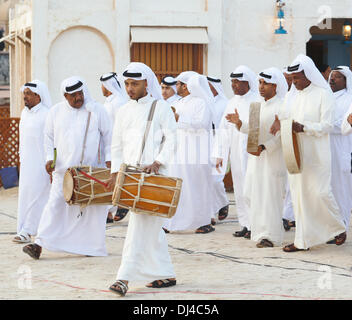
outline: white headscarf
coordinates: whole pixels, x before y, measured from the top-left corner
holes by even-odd
[[[197,75],[198,75],[198,73],[193,71],[184,71],[186,72],[182,72],[176,79],[176,81],[179,81],[185,84],[187,84],[191,77]]]
[[[37,80],[32,80],[34,81],[24,84],[21,88],[21,92],[28,88],[30,90],[35,93],[39,95],[41,99],[41,103],[47,107],[48,108],[52,107],[52,102],[50,94],[48,89],[45,83],[41,81]]]
[[[210,89],[208,81],[206,76],[198,74],[194,74],[196,75],[191,76],[186,84],[187,84],[187,88],[190,93],[190,96],[200,98],[204,100],[211,113],[211,119],[214,124],[216,119],[215,115],[213,113],[213,105],[215,102],[214,96]]]
[[[345,76],[346,80],[346,89],[349,94],[352,94],[352,72],[348,66],[339,66],[332,70],[332,71],[329,77],[328,83],[329,82],[330,84],[330,79],[332,75],[333,72],[338,72]]]
[[[311,58],[305,55],[301,54],[300,53],[297,57],[288,68],[288,72],[289,74],[296,73],[303,71],[304,71],[306,78],[312,83],[317,86],[322,88],[327,89],[331,92],[331,89],[327,81],[325,80],[320,71],[319,71]]]
[[[227,99],[226,95],[225,94],[221,80],[221,79],[211,77],[207,77],[207,79],[212,85],[215,89],[221,98]]]
[[[161,83],[172,88],[175,94],[177,93],[176,85],[176,81],[177,82],[175,78],[171,76],[167,76],[162,79]]]
[[[65,93],[72,94],[76,92],[83,91],[84,95],[84,103],[88,108],[86,109],[90,110],[90,106],[95,103],[91,96],[84,80],[81,78],[77,76],[73,76],[64,80],[61,84],[61,92],[63,96]]]
[[[143,63],[137,62],[131,62],[127,67],[124,73],[123,74],[124,79],[145,80],[147,80],[147,92],[155,99],[159,100],[163,100],[161,92],[161,88],[157,78],[153,71],[148,66]]]
[[[258,77],[259,79],[263,79],[266,83],[277,84],[276,95],[283,100],[288,91],[288,85],[285,77],[282,72],[278,69],[274,67],[263,70]]]
[[[249,68],[246,66],[242,65],[238,67],[230,74],[231,79],[237,79],[240,81],[247,81],[249,84],[250,91],[251,91],[257,94],[258,92],[258,83],[256,74]]]
[[[118,99],[119,103],[123,104],[127,102],[129,99],[126,92],[124,83],[122,77],[119,77],[115,72],[111,72],[107,74],[105,74],[99,79],[104,87],[109,91]]]

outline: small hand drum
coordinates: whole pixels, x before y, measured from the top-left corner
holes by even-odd
[[[100,168],[94,168],[86,166],[84,167],[74,167],[67,170],[64,177],[63,188],[64,198],[69,205],[78,205],[84,208],[90,205],[112,205],[112,192],[106,192],[104,187],[99,181],[103,183],[110,179],[110,169]],[[98,181],[95,181],[83,174],[85,173]]]
[[[281,121],[281,139],[283,154],[287,169],[290,174],[297,174],[301,173],[302,169],[301,157],[300,152],[300,145],[299,136],[292,130],[293,120],[291,119]]]
[[[115,189],[113,195],[113,205],[128,209],[138,214],[145,214],[153,216],[157,216],[167,218],[172,218],[176,212],[180,196],[182,185],[182,179],[152,174],[145,174],[141,169],[122,164],[116,180]]]

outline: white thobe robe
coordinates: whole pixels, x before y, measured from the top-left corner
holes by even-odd
[[[225,188],[224,181],[226,170],[221,170],[221,173],[218,172],[215,167],[215,161],[213,161],[212,170],[212,174],[214,183],[213,198],[214,199],[213,204],[214,204],[213,209],[213,217],[224,207],[228,206],[229,202],[227,197]],[[218,130],[225,110],[228,102],[228,100],[224,98],[219,95],[215,96],[215,102],[213,106],[213,118],[212,118],[215,129],[214,134]],[[212,148],[216,145],[212,135],[211,136],[211,142]]]
[[[283,218],[289,221],[295,221],[293,206],[292,202],[290,189],[288,179],[287,177],[286,188],[286,193],[284,206],[283,213]],[[290,111],[294,106],[293,103],[297,94],[297,91],[293,84],[290,90],[286,95],[285,98],[285,108]]]
[[[125,101],[121,102],[119,98],[113,94],[111,94],[111,95],[107,97],[104,106],[108,114],[110,120],[111,126],[111,133],[112,133],[115,121],[115,117],[116,113],[121,106],[127,103]],[[103,139],[101,139],[100,144],[100,152],[98,161],[99,163],[99,167],[106,167],[105,159],[104,155],[105,153]],[[111,213],[116,212],[117,207],[113,206],[112,205],[109,209],[110,214]]]
[[[236,95],[229,101],[222,118],[216,138],[213,154],[213,158],[219,158],[223,159],[223,170],[226,170],[228,158],[230,160],[236,206],[236,210],[240,225],[250,230],[249,213],[249,208],[244,196],[244,186],[247,167],[248,154],[247,151],[247,142],[248,136],[237,130],[235,125],[226,120],[226,115],[232,113],[237,109],[241,119],[248,121],[250,104],[259,100],[259,96],[251,91],[242,96]]]
[[[333,129],[330,134],[332,165],[332,177],[331,181],[332,185],[332,190],[338,205],[347,231],[349,227],[352,205],[352,184],[351,163],[352,141],[352,136],[346,136],[342,135],[341,128],[342,122],[345,115],[352,103],[352,95],[347,93],[346,89],[334,93],[336,101],[333,114],[334,114]]]
[[[284,101],[276,96],[267,101],[262,101],[261,105],[260,114],[259,145],[264,145],[265,149],[259,157],[248,154],[248,163],[245,184],[245,196],[250,206],[251,241],[259,241],[265,239],[269,240],[276,245],[282,245],[284,230],[282,222],[282,214],[286,190],[286,169],[281,146],[281,137],[279,133],[275,137],[270,134],[270,129]],[[248,133],[248,122],[243,121],[241,132]]]
[[[204,100],[199,98],[189,95],[175,103],[176,112],[179,116],[177,127],[177,149],[174,162],[170,167],[170,175],[183,179],[183,184],[179,204],[175,216],[164,225],[166,229],[172,231],[194,230],[211,223],[211,219],[213,216],[213,187],[212,168],[210,162],[210,143],[209,141],[211,129],[211,113]]]
[[[306,249],[315,245],[323,244],[345,231],[345,227],[341,218],[338,206],[334,197],[331,186],[331,152],[329,132],[333,129],[333,95],[324,89],[311,84],[306,88],[298,92],[292,108],[290,114],[285,113],[296,121],[304,125],[304,133],[299,133],[301,144],[302,173],[293,175],[289,174],[290,187],[296,222],[296,229],[294,245],[298,248],[302,249]],[[280,114],[280,119],[284,119],[285,110]]]
[[[162,227],[166,219],[160,217],[138,214],[130,211],[130,218],[122,255],[122,260],[117,275],[118,280],[134,281],[141,280],[151,281],[163,279],[174,278],[175,274],[169,253],[167,240]],[[150,109],[154,100],[151,96],[147,96],[137,101],[131,100],[117,111],[112,140],[112,173],[118,172],[122,163],[136,166],[138,161]],[[150,130],[141,162],[141,166],[151,165],[155,160],[162,164],[159,171],[161,174],[170,176],[168,169],[168,165],[175,151],[176,140],[176,122],[173,112],[164,101],[158,101]],[[165,141],[160,152],[160,145],[164,135]]]
[[[20,161],[19,195],[18,206],[17,234],[22,234],[26,233],[33,236],[37,234],[38,226],[45,206],[49,198],[50,186],[50,177],[47,173],[45,168],[46,160],[44,148],[44,131],[45,123],[49,110],[46,106],[41,103],[31,109],[25,107],[22,112],[19,128],[20,134],[20,143],[19,147]]]
[[[175,103],[178,103],[176,102],[182,98],[176,94],[175,94],[169,98],[166,100],[165,100],[170,106],[174,106]]]
[[[105,240],[106,221],[108,206],[91,205],[82,210],[78,205],[69,206],[65,201],[63,194],[63,181],[66,170],[71,167],[80,166],[84,137],[86,129],[88,116],[88,109],[91,113],[91,117],[86,142],[83,165],[96,167],[98,163],[98,145],[102,135],[105,147],[105,158],[110,160],[111,128],[108,116],[104,108],[100,104],[92,102],[86,103],[79,109],[72,108],[66,101],[56,105],[50,110],[45,127],[45,144],[47,161],[53,160],[53,149],[57,147],[57,155],[56,168],[53,174],[53,181],[48,203],[45,208],[40,223],[35,243],[50,251],[65,252],[76,254],[92,256],[107,256]]]

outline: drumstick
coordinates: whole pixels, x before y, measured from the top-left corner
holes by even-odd
[[[91,176],[82,170],[83,169],[77,168],[77,171],[81,173],[88,178],[92,180],[97,182],[98,183],[102,185],[106,188],[109,186],[105,183]]]
[[[54,169],[56,164],[57,156],[57,150],[58,149],[54,148],[54,159],[51,165],[51,168]]]

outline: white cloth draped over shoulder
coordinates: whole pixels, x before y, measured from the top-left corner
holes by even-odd
[[[304,71],[305,75],[311,84],[303,90],[299,90],[293,103],[295,107],[289,112],[284,109],[279,119],[284,119],[284,115],[305,126],[304,132],[300,133],[302,173],[294,175],[289,174],[290,189],[296,220],[296,229],[294,245],[298,248],[304,249],[327,242],[345,231],[345,227],[331,187],[331,156],[330,133],[333,128],[333,111],[334,101],[331,89],[311,59],[304,55],[299,55],[288,69],[290,73]]]
[[[53,149],[57,148],[57,158],[49,200],[46,206],[39,226],[38,233],[35,243],[50,251],[66,252],[76,254],[92,256],[106,256],[105,235],[107,206],[92,205],[82,210],[78,205],[69,206],[65,201],[63,194],[63,181],[66,170],[71,167],[80,166],[84,137],[87,125],[88,113],[91,112],[90,124],[87,133],[86,146],[82,165],[97,166],[99,141],[102,135],[105,147],[105,158],[110,160],[111,128],[110,120],[103,106],[92,100],[83,80],[77,77],[72,77],[62,82],[62,93],[69,93],[84,90],[84,105],[78,109],[71,107],[66,100],[52,107],[48,115],[45,130],[46,161],[53,160]]]
[[[144,280],[151,281],[163,279],[174,278],[175,274],[168,250],[167,240],[162,227],[166,220],[160,217],[131,213],[122,256],[122,261],[117,274],[117,279],[130,281]],[[132,100],[120,108],[116,115],[116,121],[113,132],[112,143],[112,173],[118,173],[122,162],[136,167],[138,160],[150,109],[155,98],[148,95],[136,101]],[[173,113],[164,100],[158,100],[153,120],[147,140],[141,162],[141,166],[149,165],[158,160],[162,165],[159,170],[161,174],[170,176],[169,165],[174,155],[176,143],[176,121]],[[165,141],[162,150],[159,149],[164,135]]]
[[[50,103],[50,100],[44,98],[43,101],[31,109],[25,107],[22,112],[19,126],[20,136],[19,152],[20,158],[20,168],[19,191],[18,208],[17,233],[25,235],[28,234],[34,236],[37,234],[38,226],[45,206],[49,198],[50,186],[50,178],[45,169],[46,161],[44,147],[44,132],[45,122],[51,105],[46,105],[42,102]],[[37,93],[42,97],[43,93],[37,90]],[[39,82],[34,82],[39,85]],[[31,90],[31,87],[26,87]]]

